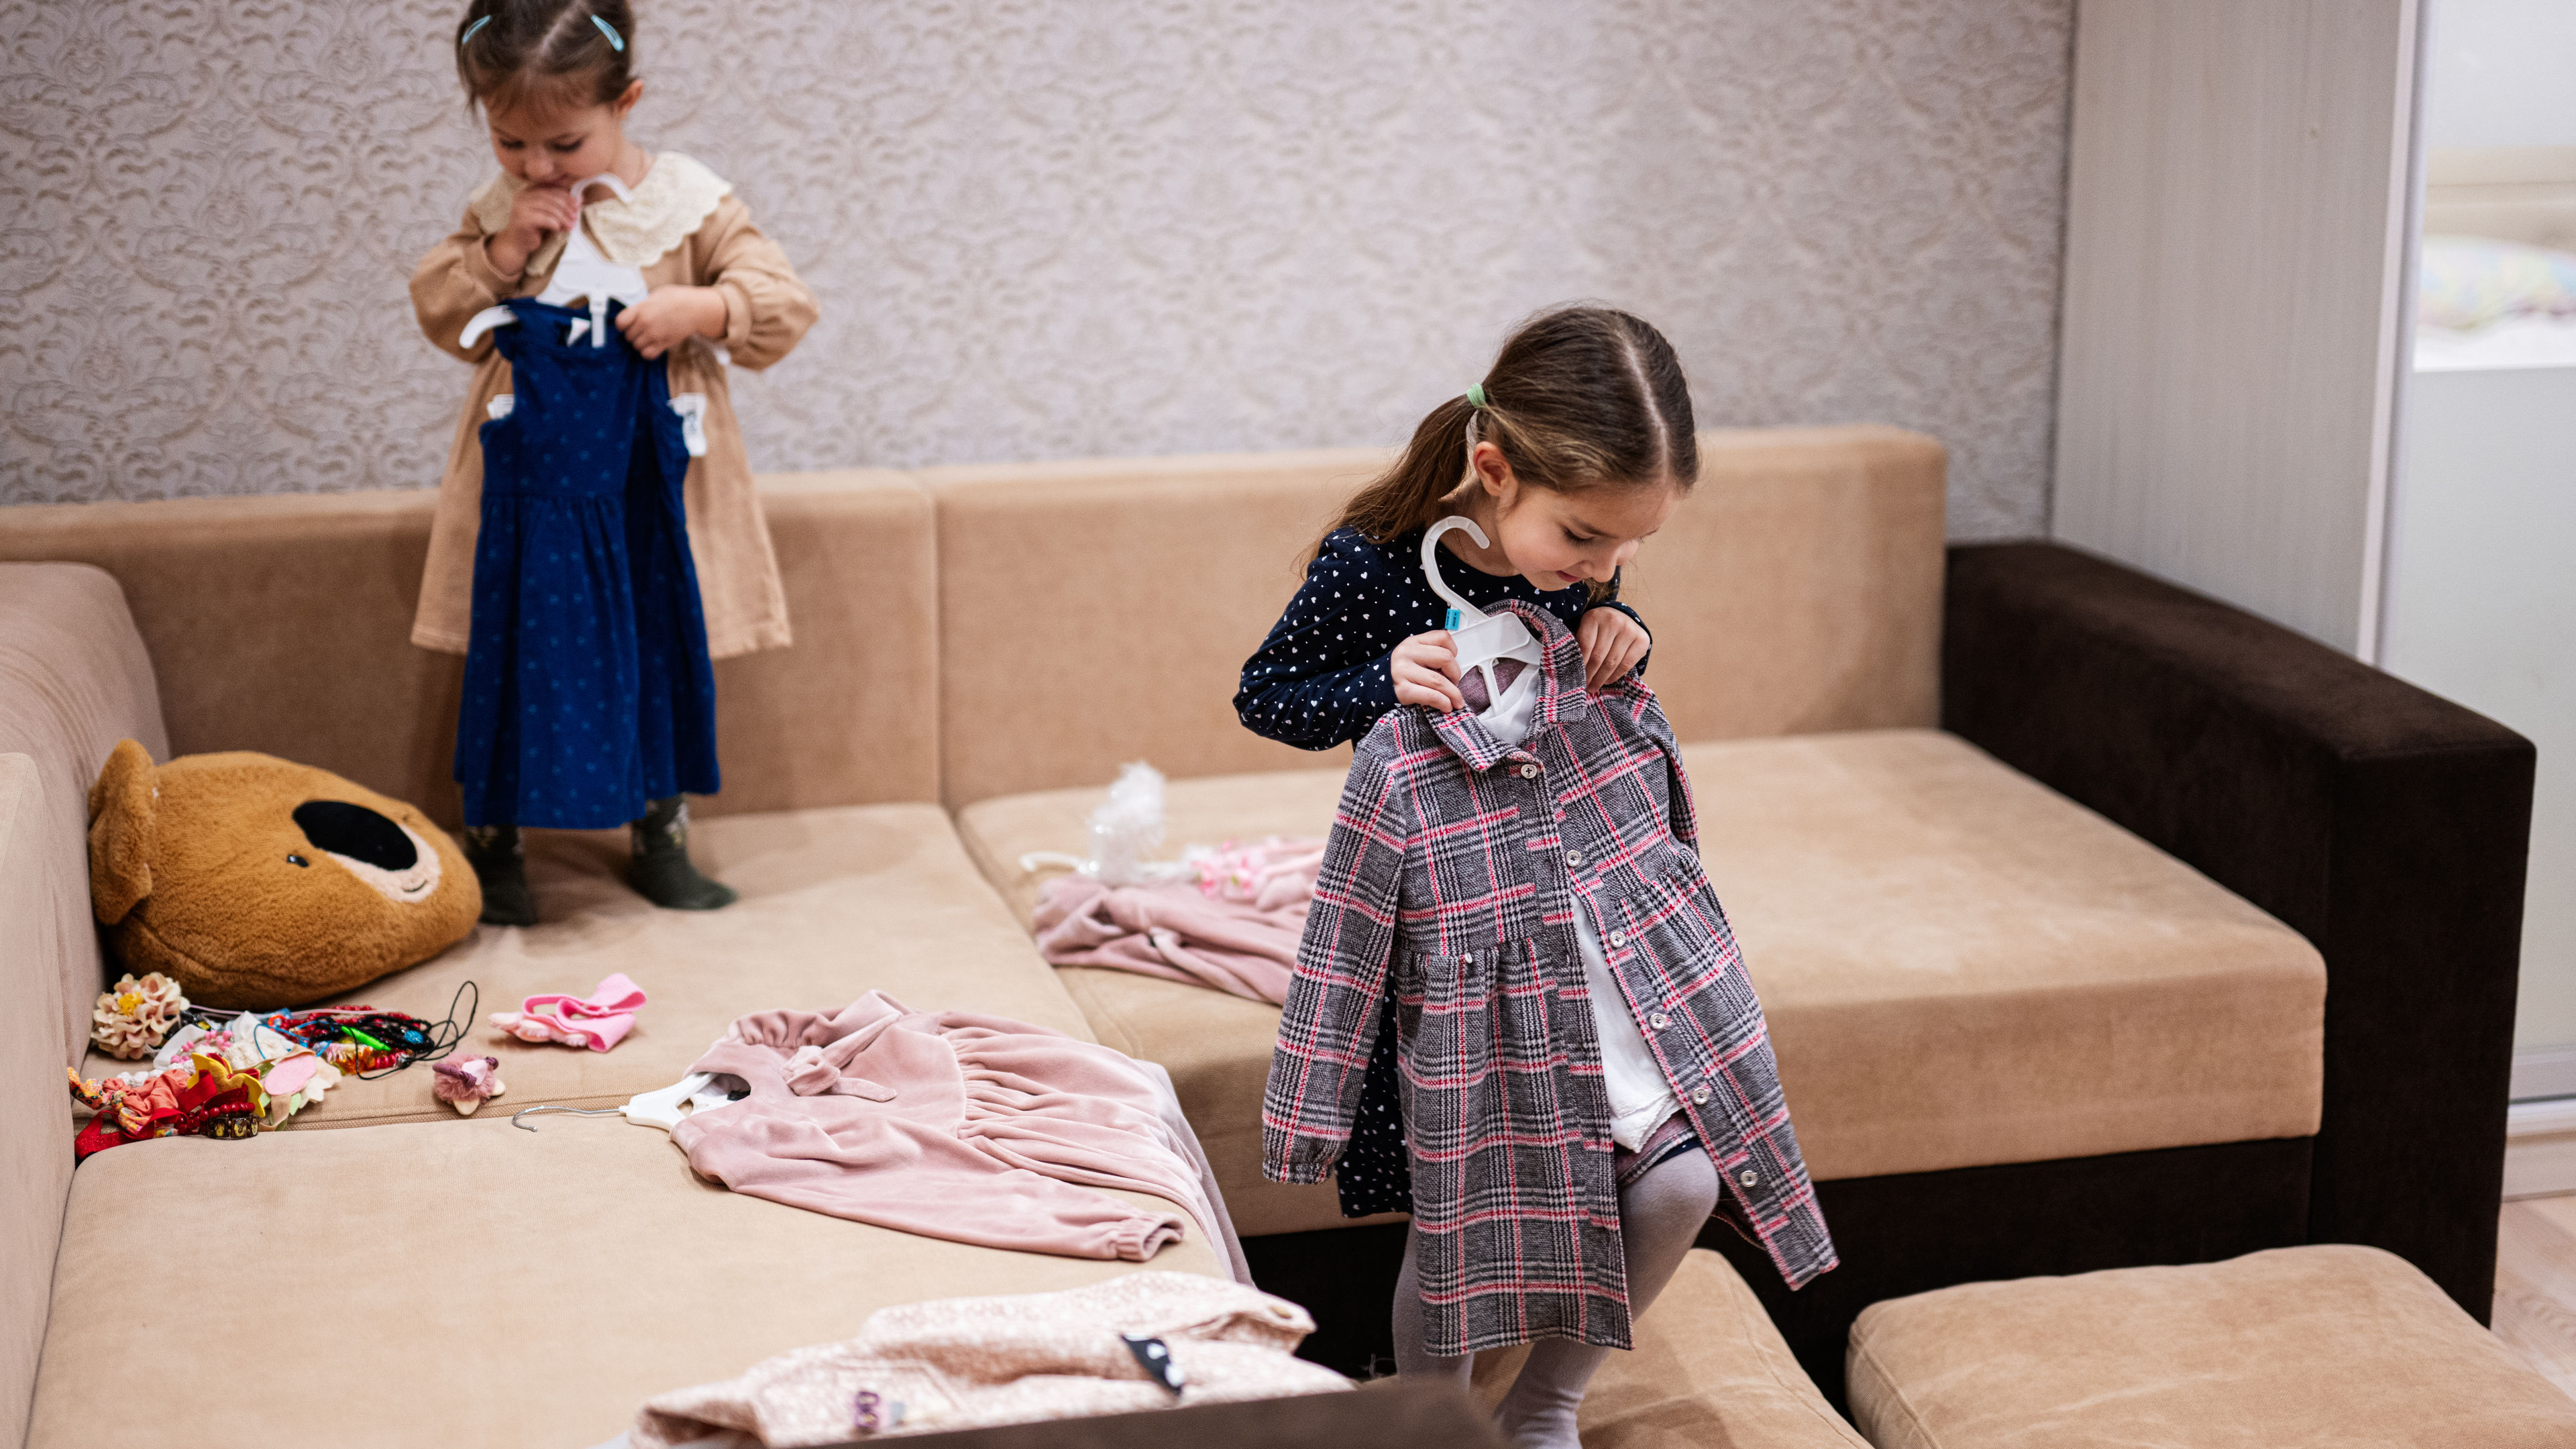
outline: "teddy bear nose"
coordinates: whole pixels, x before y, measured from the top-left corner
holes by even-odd
[[[363,805],[337,800],[309,800],[294,808],[293,817],[313,846],[391,872],[407,871],[415,862],[418,854],[407,833],[388,817]]]

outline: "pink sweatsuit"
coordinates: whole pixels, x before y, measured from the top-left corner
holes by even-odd
[[[741,1078],[751,1089],[749,1098],[684,1118],[671,1134],[695,1171],[745,1194],[913,1233],[998,1248],[1142,1262],[1184,1233],[1181,1213],[1143,1209],[1091,1188],[1129,1189],[1182,1204],[1217,1241],[1200,1176],[1161,1118],[1161,1092],[1138,1065],[1116,1051],[1028,1024],[969,1012],[918,1013],[874,990],[837,1014],[779,1010],[743,1016],[692,1070]]]

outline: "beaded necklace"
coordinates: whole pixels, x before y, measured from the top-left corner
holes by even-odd
[[[264,1018],[266,1027],[309,1049],[339,1071],[366,1079],[392,1074],[414,1064],[442,1060],[461,1044],[479,1006],[479,988],[470,980],[460,985],[445,1018],[434,1023],[410,1014],[358,1004],[270,1014]],[[191,1007],[188,1015],[211,1027],[252,1013],[214,1011]],[[460,1017],[457,1003],[468,1001],[472,997]]]

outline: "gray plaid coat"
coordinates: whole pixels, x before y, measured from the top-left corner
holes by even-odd
[[[1630,1330],[1608,1101],[1572,911],[1588,910],[1635,1018],[1726,1185],[1723,1210],[1764,1247],[1793,1289],[1837,1263],[1789,1121],[1760,1007],[1717,899],[1696,856],[1696,823],[1676,743],[1651,691],[1636,679],[1587,695],[1575,636],[1545,611],[1506,602],[1546,644],[1534,726],[1521,747],[1502,746],[1471,713],[1397,708],[1359,743],[1325,854],[1264,1097],[1264,1172],[1275,1181],[1312,1184],[1331,1170],[1349,1135],[1385,994],[1394,994],[1428,1351],[1447,1356],[1556,1335],[1626,1349]]]

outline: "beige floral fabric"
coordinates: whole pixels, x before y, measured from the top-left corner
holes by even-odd
[[[1149,1410],[1162,1407],[1349,1390],[1350,1380],[1292,1354],[1315,1324],[1297,1304],[1219,1279],[1154,1269],[1059,1293],[940,1300],[881,1310],[854,1339],[777,1355],[731,1380],[660,1395],[645,1404],[628,1439],[634,1449],[664,1449],[732,1432],[771,1449],[841,1443],[853,1439]],[[1160,1339],[1183,1382],[1177,1395],[1150,1377],[1123,1334]]]

